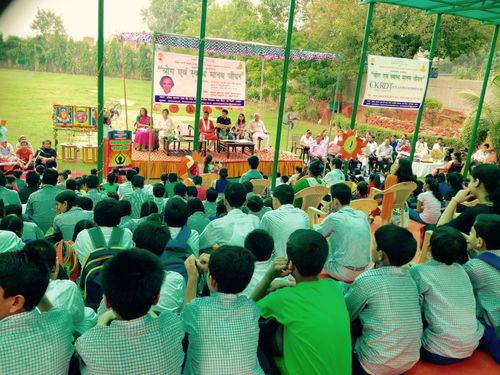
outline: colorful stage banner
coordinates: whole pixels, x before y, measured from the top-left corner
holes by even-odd
[[[53,107],[54,113],[53,111],[54,121],[55,125],[58,126],[64,127],[73,126],[74,118],[74,110],[73,106],[59,105],[54,105]]]
[[[196,104],[196,95],[198,60],[197,56],[158,51],[155,54],[154,85],[154,102],[159,103]],[[202,105],[209,105],[225,107],[244,107],[245,103],[246,77],[245,61],[210,58],[204,58]]]
[[[411,109],[418,110],[421,105],[427,81],[428,69],[428,60],[416,60],[400,58],[368,55],[368,68],[364,98],[362,104],[363,106],[388,108]]]
[[[97,111],[95,107],[84,106],[66,105],[54,104],[52,117],[55,128],[80,130],[85,131],[97,131]]]
[[[113,130],[108,133],[108,136],[105,159],[105,164],[108,170],[114,167],[126,167],[132,165],[132,151],[131,147],[132,141],[132,131],[125,131]]]

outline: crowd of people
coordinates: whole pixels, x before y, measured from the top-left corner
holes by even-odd
[[[263,178],[257,156],[248,157],[249,170],[237,182],[228,179],[228,169],[220,167],[218,180],[206,190],[200,175],[187,184],[174,173],[162,174],[160,182],[148,186],[138,168],[110,172],[105,183],[100,183],[96,170],[85,176],[72,178],[70,170],[56,171],[49,157],[43,156],[45,161],[23,179],[18,168],[14,177],[0,173],[0,352],[0,373],[104,374],[351,374],[354,367],[361,374],[402,374],[421,360],[444,365],[462,361],[479,349],[487,351],[500,364],[500,269],[500,166],[472,163],[469,182],[456,172],[427,177],[410,204],[409,218],[434,229],[430,242],[431,261],[411,266],[417,251],[417,241],[409,230],[385,220],[390,199],[384,196],[379,209],[370,216],[381,215],[383,225],[372,234],[369,216],[350,207],[352,200],[367,198],[371,189],[383,190],[398,182],[417,181],[408,160],[400,157],[394,175],[372,170],[369,177],[357,180],[355,193],[345,182],[358,176],[342,171],[342,161],[334,156],[326,166],[320,157],[292,176],[280,176],[274,190],[255,195],[251,181]],[[309,186],[327,185],[330,194],[322,201],[328,214],[318,226],[312,226],[296,194]],[[376,164],[383,169],[382,155],[394,156],[390,138],[380,146],[370,146],[376,153]],[[466,208],[461,204],[474,198],[478,204]]]

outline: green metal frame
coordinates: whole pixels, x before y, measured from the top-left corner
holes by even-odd
[[[198,55],[198,62],[197,83],[196,102],[196,106],[194,122],[194,132],[193,147],[193,151],[198,151],[199,129],[199,124],[201,112],[202,85],[203,81],[203,71],[205,48],[206,14],[207,16],[207,0],[202,0],[200,32]]]
[[[279,108],[277,124],[277,130],[274,154],[274,160],[272,172],[272,180],[271,189],[274,190],[276,183],[277,172],[279,161],[279,157],[281,136],[283,116],[285,102],[287,83],[288,69],[290,57],[291,41],[293,28],[295,5],[295,0],[290,0],[290,6],[287,33],[282,78],[282,83],[279,104]]]
[[[98,176],[101,182],[103,177],[103,134],[104,116],[103,112],[104,102],[104,63],[103,59],[104,39],[104,0],[99,0],[98,7],[98,32],[97,51],[98,85],[98,117],[97,132],[98,158],[97,162]]]

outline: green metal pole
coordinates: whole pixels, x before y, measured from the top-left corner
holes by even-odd
[[[98,30],[97,53],[98,83],[98,117],[97,136],[98,154],[97,167],[99,180],[102,181],[103,173],[103,126],[104,118],[103,114],[104,100],[104,69],[103,58],[104,34],[103,30],[104,24],[104,0],[99,0],[98,7]]]
[[[285,102],[287,83],[288,70],[292,37],[295,6],[295,0],[291,0],[290,5],[286,44],[284,54],[284,63],[282,77],[282,83],[279,104],[279,108],[277,124],[277,129],[275,145],[274,160],[272,174],[272,182],[271,189],[274,190],[276,183],[276,179],[278,168],[281,135],[283,116]]]
[[[198,62],[197,87],[196,100],[196,106],[194,124],[194,130],[193,151],[198,150],[199,132],[199,124],[201,113],[202,87],[204,58],[206,22],[207,8],[207,0],[202,0],[200,35],[199,39]]]
[[[337,105],[338,105],[340,109],[340,104],[337,104],[337,99],[339,88],[342,70],[342,57],[340,57],[339,60],[339,65],[337,73],[337,78],[335,86],[333,105],[333,111],[332,116],[336,115],[335,114],[335,109]],[[330,142],[332,138],[332,133],[333,117],[330,121],[329,128],[329,133],[328,138]],[[323,171],[323,176],[324,176],[326,172],[326,168],[324,168]]]
[[[475,142],[477,134],[477,130],[481,117],[482,109],[484,101],[485,94],[487,89],[489,77],[493,60],[494,58],[496,45],[498,37],[499,29],[500,25],[496,25],[492,37],[489,55],[483,81],[483,83],[480,95],[474,123],[470,140],[469,145],[466,161],[464,173],[464,179],[467,179],[468,171]]]
[[[155,128],[153,122],[154,100],[154,81],[152,78],[151,85],[151,91],[150,114],[150,119],[148,131],[149,132],[148,139],[148,151],[147,174],[147,182],[150,183],[151,173],[151,154],[152,150],[151,149],[153,133],[150,131]],[[155,59],[156,45],[156,35],[157,34],[153,33],[152,38],[153,49],[152,50],[152,67],[151,65],[152,72],[152,76],[154,76]],[[157,141],[160,142],[159,138]]]
[[[416,145],[418,138],[420,125],[424,110],[425,104],[425,100],[432,68],[433,60],[434,57],[438,39],[441,21],[441,14],[437,14],[429,53],[429,59],[427,80],[422,99],[422,102],[419,108],[416,121],[415,128],[411,145],[410,156],[410,162],[413,162],[415,151]]]
[[[354,130],[355,126],[356,120],[362,81],[364,69],[368,47],[368,40],[369,38],[372,20],[375,4],[371,2],[368,9],[366,21],[365,25],[364,36],[362,44],[362,48],[359,67],[358,72],[356,88],[353,104],[350,128]]]

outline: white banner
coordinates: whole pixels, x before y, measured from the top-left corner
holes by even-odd
[[[196,104],[196,95],[198,60],[197,56],[158,51],[155,52],[154,87],[154,102],[161,103]],[[226,107],[244,107],[245,103],[246,75],[245,61],[210,58],[205,57],[204,61],[202,95],[202,105],[210,105]]]
[[[428,69],[429,64],[427,60],[416,60],[372,55],[368,55],[368,68],[365,93],[362,106],[407,109],[419,109],[422,101],[427,81]]]

